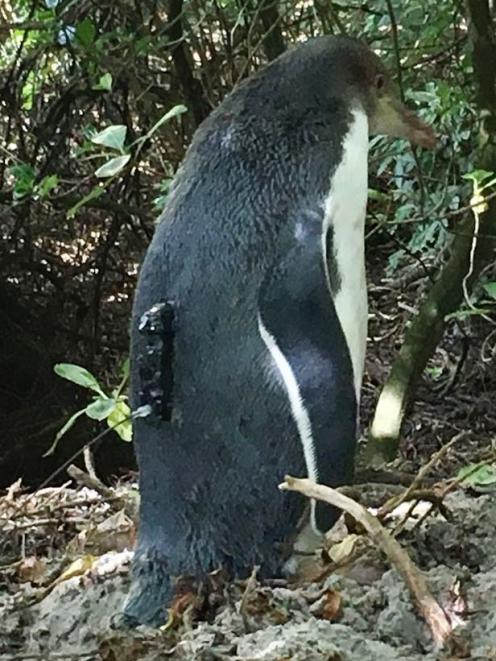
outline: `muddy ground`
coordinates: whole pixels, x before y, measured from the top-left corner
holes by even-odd
[[[18,482],[0,500],[0,659],[74,659],[116,661],[165,659],[195,661],[226,659],[274,661],[403,660],[458,658],[496,659],[496,519],[495,476],[489,469],[469,486],[451,481],[466,464],[482,461],[493,462],[496,428],[493,326],[486,321],[473,317],[449,324],[444,340],[431,363],[406,421],[400,457],[389,469],[391,475],[412,476],[455,435],[465,432],[433,465],[415,510],[404,504],[384,521],[423,572],[434,595],[444,609],[458,641],[450,651],[435,649],[429,628],[416,609],[403,580],[381,552],[361,531],[340,523],[328,551],[307,559],[299,582],[259,584],[255,579],[228,585],[220,575],[211,576],[201,595],[185,594],[163,631],[140,629],[129,634],[110,629],[110,617],[120,609],[129,583],[128,572],[135,535],[135,496],[132,477],[107,490],[88,488],[75,480],[31,494]],[[378,392],[402,338],[402,332],[424,290],[425,281],[413,269],[393,278],[381,277],[372,288],[369,355],[364,390],[363,421],[366,430]],[[405,489],[390,483],[356,486],[352,494],[369,507],[379,507]]]
[[[25,560],[2,568],[0,607],[0,659],[98,659],[128,661],[135,659],[167,659],[208,661],[216,659],[323,661],[378,659],[438,659],[447,657],[435,649],[429,629],[416,611],[411,596],[397,572],[390,568],[379,550],[362,537],[346,534],[344,545],[352,546],[358,557],[345,559],[344,566],[336,570],[316,556],[311,565],[329,574],[316,581],[301,580],[300,584],[261,584],[255,581],[226,584],[217,575],[211,578],[207,598],[189,597],[185,608],[177,605],[175,616],[163,631],[140,629],[132,633],[112,631],[110,617],[120,609],[128,584],[128,569],[132,554],[124,548],[132,544],[133,526],[122,510],[112,514],[112,505],[92,490],[64,487],[29,498],[18,495],[12,502],[32,512],[25,517],[11,512],[12,503],[2,503],[2,517],[10,509],[10,518],[24,531]],[[418,523],[431,504],[421,503],[399,539],[419,568],[426,574],[432,592],[445,611],[460,641],[452,658],[496,659],[496,500],[492,494],[474,494],[459,489],[445,497],[443,514],[437,511]],[[389,491],[386,487],[375,487],[368,496],[373,499]],[[74,528],[80,529],[79,539],[67,540]],[[105,551],[105,545],[124,549]],[[197,621],[203,614],[210,621]]]

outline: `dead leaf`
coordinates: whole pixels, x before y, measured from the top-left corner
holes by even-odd
[[[184,613],[193,605],[194,605],[197,599],[197,595],[193,592],[188,592],[175,597],[168,611],[168,621],[159,629],[162,631],[167,631],[177,627],[182,621]]]
[[[5,498],[6,501],[11,502],[15,501],[15,497],[22,489],[22,478],[19,478],[13,483],[8,487],[7,492]]]
[[[97,525],[92,524],[86,528],[70,541],[68,546],[69,550],[72,554],[80,553],[86,550],[90,550],[93,555],[102,555],[110,551],[121,551],[132,548],[135,542],[136,532],[135,524],[127,515],[123,509],[113,514]]]
[[[46,571],[46,564],[35,556],[31,556],[22,560],[19,564],[17,571],[21,582],[41,583]]]
[[[325,591],[324,594],[310,606],[310,612],[316,617],[333,622],[340,620],[342,616],[342,597],[340,593],[334,590],[330,589]]]
[[[353,556],[357,544],[360,539],[360,536],[355,534],[349,534],[342,541],[330,547],[327,551],[329,556],[334,563],[341,564],[348,561]]]
[[[468,611],[468,607],[466,597],[463,592],[461,581],[459,579],[455,579],[449,591],[447,599],[443,600],[443,607],[453,627],[453,628],[463,626],[466,622]]]
[[[95,556],[89,555],[85,555],[72,562],[70,565],[60,576],[55,579],[49,587],[49,589],[53,589],[56,585],[75,577],[84,575],[87,571],[91,569],[96,560]]]
[[[101,554],[111,550],[120,551],[134,546],[136,531],[134,523],[124,510],[122,509],[101,522],[88,537],[87,542],[87,547],[90,547],[93,552]]]
[[[322,611],[321,617],[326,620],[334,622],[338,621],[342,616],[342,598],[341,594],[336,591],[332,590],[328,590],[324,598],[325,599]]]

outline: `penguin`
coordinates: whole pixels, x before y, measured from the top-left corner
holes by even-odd
[[[132,314],[130,403],[134,412],[133,435],[139,468],[140,522],[130,588],[120,625],[162,625],[179,576],[198,578],[221,566],[232,575],[244,576],[258,565],[260,577],[279,575],[299,532],[307,525],[319,535],[330,528],[340,513],[313,501],[307,513],[303,499],[277,488],[286,473],[334,486],[350,483],[353,478],[358,413],[367,331],[367,304],[364,251],[364,228],[367,194],[367,162],[369,134],[382,133],[432,148],[433,131],[394,96],[392,81],[380,60],[364,43],[347,37],[324,36],[297,45],[241,83],[198,128],[177,175],[140,271]]]

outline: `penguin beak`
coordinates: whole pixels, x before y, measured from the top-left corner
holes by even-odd
[[[377,99],[377,104],[375,110],[369,120],[370,129],[370,133],[377,134],[384,134],[396,138],[404,138],[410,140],[412,143],[428,149],[434,148],[436,141],[435,135],[432,127],[427,124],[414,113],[408,109],[398,98],[387,95],[385,95]]]

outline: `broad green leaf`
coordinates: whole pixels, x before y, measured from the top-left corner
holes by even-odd
[[[376,189],[370,188],[368,190],[368,198],[375,201],[384,202],[388,201],[389,197],[389,196],[384,193],[383,192]]]
[[[91,138],[91,142],[107,147],[114,150],[121,151],[124,145],[127,131],[127,127],[124,125],[112,125],[101,131]]]
[[[37,191],[41,198],[47,197],[52,190],[58,185],[59,180],[57,175],[50,175],[43,178],[36,188]]]
[[[62,437],[74,424],[79,417],[85,413],[85,409],[81,409],[83,410],[78,411],[69,418],[63,426],[57,433],[53,442],[49,449],[41,456],[45,457],[51,455],[55,450],[57,446],[59,441]]]
[[[488,295],[495,299],[496,299],[496,282],[489,282],[491,283],[487,283],[483,284],[483,288],[484,288]]]
[[[111,73],[106,73],[100,77],[98,83],[91,88],[94,90],[98,90],[111,91],[112,87],[112,83],[113,81]]]
[[[108,417],[111,413],[116,405],[115,399],[104,397],[98,397],[86,407],[85,411],[87,416],[95,420],[101,421]]]
[[[32,193],[36,177],[36,171],[30,164],[24,163],[20,163],[9,168],[9,173],[13,176],[15,180],[13,194],[14,199],[20,199],[31,193]]]
[[[83,47],[88,48],[92,45],[95,39],[96,33],[96,29],[94,23],[88,18],[86,18],[76,26],[76,38]]]
[[[132,435],[131,412],[129,407],[125,401],[119,400],[116,404],[113,410],[107,418],[108,425],[113,428],[123,441],[130,442],[132,439]]]
[[[95,175],[100,178],[107,178],[113,176],[119,172],[127,164],[131,157],[129,154],[124,155],[113,158],[101,166],[96,170]]]
[[[92,390],[105,397],[105,396],[95,376],[87,370],[79,365],[67,363],[59,363],[54,366],[54,370],[57,375],[85,388]]]
[[[479,464],[469,464],[458,471],[456,478],[458,480],[469,486],[486,486],[496,484],[496,465],[492,464],[483,463]]]

